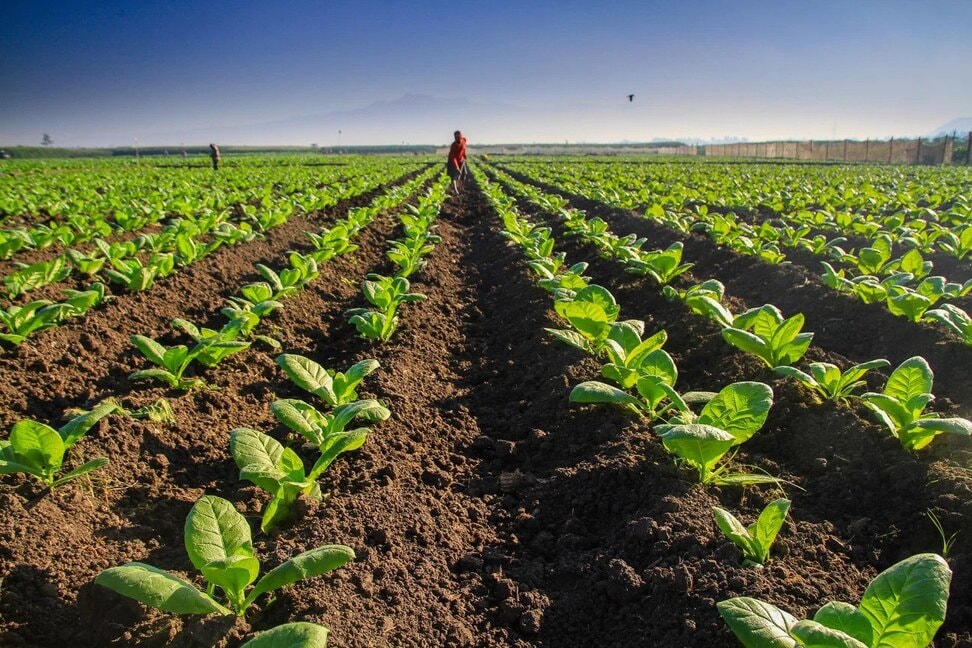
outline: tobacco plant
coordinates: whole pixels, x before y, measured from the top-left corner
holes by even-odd
[[[769,386],[759,382],[740,382],[728,385],[712,397],[697,415],[688,410],[677,412],[668,423],[655,427],[666,450],[681,462],[695,470],[701,483],[722,485],[737,484],[778,483],[777,479],[769,476],[728,472],[729,459],[723,460],[733,447],[746,441],[754,435],[764,424],[773,401],[773,392]]]
[[[744,564],[764,565],[768,560],[771,547],[784,523],[791,504],[790,500],[781,498],[770,502],[762,511],[755,522],[746,527],[728,511],[718,507],[713,507],[713,512],[717,525],[724,535],[732,541],[743,552]]]
[[[94,581],[118,593],[165,612],[176,614],[213,614],[242,616],[257,598],[301,580],[320,575],[344,565],[355,558],[352,548],[341,545],[325,545],[302,553],[287,560],[258,579],[261,565],[254,553],[250,529],[246,520],[227,500],[207,495],[197,501],[188,515],[184,530],[185,547],[193,566],[201,572],[207,584],[205,592],[197,588],[192,583],[169,572],[140,562],[134,562],[104,570]],[[221,591],[223,603],[217,601],[217,589]]]
[[[860,396],[864,403],[891,431],[907,449],[916,450],[922,449],[932,442],[937,435],[945,433],[966,436],[972,435],[972,422],[963,418],[943,418],[936,412],[925,412],[925,408],[936,398],[932,392],[934,374],[924,358],[916,356],[903,361],[891,374],[882,392],[868,392]]]
[[[890,363],[884,359],[878,359],[854,365],[843,372],[835,365],[823,362],[817,362],[809,364],[809,374],[791,366],[783,366],[775,367],[774,371],[781,375],[795,379],[802,384],[818,393],[824,400],[839,401],[847,401],[855,396],[853,392],[866,384],[862,378],[870,370],[888,367]]]
[[[90,411],[76,417],[57,430],[45,424],[30,419],[20,421],[13,426],[8,440],[0,442],[0,474],[26,473],[34,477],[43,484],[52,489],[76,478],[102,467],[108,463],[108,459],[103,457],[89,461],[59,477],[57,475],[63,465],[66,452],[72,447],[100,420],[119,408],[114,402],[105,401]]]
[[[805,318],[801,312],[785,320],[778,307],[768,304],[758,308],[751,309],[739,315],[734,319],[733,326],[723,329],[722,334],[728,343],[763,360],[771,368],[792,364],[804,355],[813,337],[813,333],[801,333]]]
[[[830,602],[819,609],[812,620],[800,620],[771,604],[753,598],[739,597],[719,602],[717,606],[720,614],[741,643],[748,648],[926,648],[945,619],[952,572],[943,558],[935,554],[918,554],[905,559],[882,572],[869,584],[858,606],[836,601]]]
[[[275,359],[277,363],[297,386],[317,396],[330,406],[335,407],[357,401],[356,388],[365,377],[380,367],[379,361],[367,359],[354,364],[345,372],[325,368],[312,360],[303,356],[292,354],[282,354]]]

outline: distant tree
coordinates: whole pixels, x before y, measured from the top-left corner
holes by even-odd
[[[311,143],[310,147],[315,149],[318,148],[318,144],[316,143]]]
[[[54,144],[53,140],[48,133],[44,133],[41,141],[41,145],[44,146],[50,146]]]

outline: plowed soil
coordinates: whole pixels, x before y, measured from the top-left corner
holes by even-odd
[[[733,596],[756,596],[805,616],[830,599],[857,602],[871,577],[905,556],[942,547],[924,512],[933,509],[949,532],[960,532],[948,560],[954,572],[948,617],[935,646],[972,646],[972,478],[949,455],[969,448],[950,447],[914,458],[858,408],[825,406],[724,344],[716,327],[663,299],[657,289],[575,242],[557,238],[569,261],[590,260],[590,275],[617,295],[624,317],[646,319],[650,331],[665,327],[680,370],[679,389],[717,389],[733,379],[771,382],[777,397],[770,419],[736,459],[785,478],[785,489],[704,489],[673,464],[646,423],[615,409],[571,406],[566,397],[572,385],[598,376],[595,361],[555,341],[543,329],[560,326],[519,251],[500,236],[498,218],[472,184],[461,198],[449,200],[437,223],[442,240],[412,283],[428,299],[403,307],[400,329],[390,343],[375,346],[358,338],[342,313],[363,303],[358,284],[367,272],[390,272],[383,241],[400,233],[393,213],[381,217],[361,235],[359,251],[323,265],[320,277],[271,319],[282,349],[339,369],[369,356],[382,363],[359,392],[382,400],[394,415],[374,428],[363,448],[340,458],[322,477],[325,502],[304,504],[296,519],[270,535],[254,534],[256,552],[267,568],[319,544],[340,543],[354,547],[358,559],[335,572],[289,588],[272,601],[261,599],[246,619],[171,617],[117,595],[91,582],[102,569],[136,559],[195,578],[182,543],[182,525],[193,502],[206,492],[228,498],[257,526],[265,494],[239,477],[228,451],[228,432],[247,426],[287,439],[268,409],[275,398],[304,397],[273,363],[278,351],[256,346],[202,374],[213,387],[184,394],[128,383],[127,374],[143,365],[131,352],[128,335],[137,332],[175,341],[167,322],[176,315],[200,322],[215,320],[222,298],[253,278],[252,263],[276,259],[343,209],[279,228],[264,241],[218,253],[143,295],[122,298],[78,324],[42,334],[37,345],[0,357],[0,421],[5,429],[24,416],[59,424],[62,412],[114,396],[133,408],[166,396],[173,404],[177,422],[167,425],[110,415],[77,446],[74,461],[107,455],[112,462],[95,476],[49,492],[12,475],[0,480],[0,647],[215,646],[234,648],[257,631],[303,619],[328,625],[333,646],[738,646],[716,612],[715,602]],[[710,507],[725,506],[747,522],[784,491],[794,504],[767,568],[743,567],[738,550],[715,528]],[[854,357],[853,347],[834,348],[817,338],[816,359]],[[733,288],[733,267],[718,265],[729,290],[747,304],[754,296]]]

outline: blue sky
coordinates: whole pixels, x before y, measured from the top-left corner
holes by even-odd
[[[472,141],[609,141],[677,137],[871,137],[924,134],[955,118],[972,116],[972,2],[831,1],[725,2],[341,2],[159,1],[90,3],[6,0],[0,32],[0,144],[35,144],[46,131],[61,145],[155,143],[204,142],[215,137],[242,143],[334,144],[340,128],[344,144],[445,142],[454,128],[466,128]],[[408,94],[436,103],[433,111],[408,110]]]

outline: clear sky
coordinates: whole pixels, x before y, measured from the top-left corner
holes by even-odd
[[[972,1],[831,0],[690,2],[462,1],[443,2],[184,0],[85,1],[3,0],[0,23],[0,144],[37,144],[45,131],[61,146],[102,145],[201,143],[214,139],[227,143],[335,144],[340,129],[343,144],[447,142],[456,127],[468,131],[470,142],[647,140],[658,137],[836,138],[923,135],[954,119],[972,115]]]

